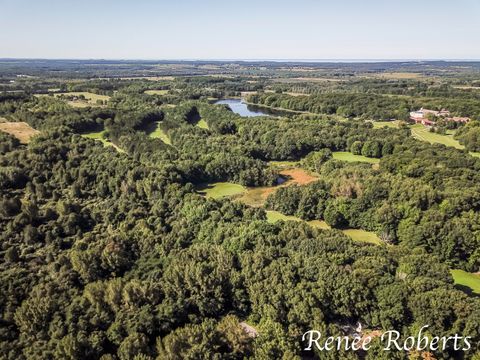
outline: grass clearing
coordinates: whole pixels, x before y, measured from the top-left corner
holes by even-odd
[[[300,161],[270,161],[269,164],[271,166],[280,168],[297,167],[300,163]]]
[[[13,136],[17,138],[21,143],[26,144],[30,141],[32,137],[40,133],[38,130],[34,129],[29,125],[25,122],[7,122],[9,121],[1,122],[6,119],[2,118],[0,122],[0,130]]]
[[[317,180],[318,178],[307,173],[304,169],[300,168],[293,168],[291,169],[281,170],[280,174],[288,178],[288,183],[294,183],[300,185],[305,185],[312,182]]]
[[[373,127],[375,129],[380,129],[386,127],[390,128],[394,128],[398,129],[400,126],[401,121],[395,120],[393,121],[372,121]]]
[[[480,275],[478,274],[471,273],[461,270],[450,270],[453,277],[455,284],[461,287],[466,287],[471,290],[472,293],[480,295]]]
[[[400,80],[405,79],[416,79],[425,78],[424,74],[419,73],[401,72],[383,72],[381,73],[377,73],[373,75],[371,75],[367,74],[366,77],[372,77],[388,79]]]
[[[125,153],[125,151],[121,149],[116,145],[110,141],[104,138],[105,129],[104,131],[87,133],[82,134],[83,137],[92,139],[103,143],[104,147],[111,146],[115,148],[118,152]]]
[[[465,147],[458,142],[458,141],[453,138],[454,132],[450,131],[445,135],[435,133],[431,133],[428,128],[421,124],[411,125],[411,130],[412,136],[418,140],[431,143],[432,144],[437,143],[442,144],[446,146],[453,147],[457,149],[463,150]],[[480,158],[480,153],[476,152],[470,152],[469,154],[474,157]]]
[[[303,169],[297,167],[291,168],[291,165],[298,165],[298,162],[285,162],[284,167],[289,168],[278,173],[288,179],[279,185],[275,186],[262,187],[248,188],[242,196],[237,200],[249,206],[256,207],[260,207],[264,205],[265,201],[269,195],[279,189],[279,188],[289,186],[293,184],[304,185],[317,180],[318,178],[309,174]]]
[[[346,235],[350,237],[353,241],[359,242],[363,242],[378,245],[382,244],[382,242],[375,233],[367,231],[360,229],[345,229],[341,231]]]
[[[88,133],[82,134],[83,137],[92,139],[101,141],[103,143],[107,143],[108,141],[103,137],[105,132],[104,129],[103,131],[95,132]]]
[[[295,216],[291,216],[285,215],[277,211],[268,210],[266,213],[267,217],[267,221],[270,223],[275,223],[279,221],[291,221],[304,222],[308,224],[313,227],[326,230],[331,228],[325,221],[321,220],[315,220],[309,221],[307,222],[300,218]]]
[[[225,182],[218,182],[220,183],[215,183],[204,185],[198,187],[198,192],[208,198],[218,199],[226,197],[230,197],[242,194],[246,191],[245,187],[241,185],[233,183]]]
[[[152,95],[164,95],[168,94],[168,91],[170,90],[147,90],[146,89],[145,94]]]
[[[321,229],[328,230],[332,228],[325,222],[326,221],[321,220],[312,220],[307,222],[310,226]]]
[[[260,207],[264,205],[265,201],[269,194],[273,193],[278,187],[258,187],[256,188],[249,188],[242,196],[238,198],[238,202],[239,201],[246,205],[254,207]]]
[[[149,134],[149,137],[153,138],[157,138],[163,141],[165,144],[172,145],[170,138],[168,136],[164,130],[159,126],[160,124],[158,121],[156,124],[155,130]]]
[[[78,97],[74,100],[68,100],[66,101],[70,106],[79,108],[83,108],[91,106],[101,106],[104,104],[98,104],[96,100],[100,100],[104,103],[110,101],[110,96],[102,95],[97,94],[88,92],[66,92],[58,93],[57,92],[53,93],[54,98],[59,98],[63,95],[69,97]],[[38,97],[50,96],[49,94],[34,94]],[[84,96],[85,100],[81,99],[80,96]]]
[[[288,216],[281,213],[277,211],[270,211],[266,211],[267,217],[267,221],[272,224],[281,221],[291,221],[304,222],[308,224],[313,227],[326,230],[331,229],[331,228],[325,221],[321,220],[314,220],[306,222],[300,218],[293,216]],[[381,246],[382,242],[375,233],[359,229],[346,229],[341,231],[347,236],[350,237],[353,241],[358,242],[367,243]]]
[[[111,98],[110,97],[105,95],[101,95],[89,92],[66,92],[62,93],[55,93],[53,96],[58,97],[62,95],[67,96],[73,96],[78,97],[83,96],[88,102],[92,104],[96,104],[97,100],[107,101]]]
[[[295,221],[299,222],[304,220],[294,216],[288,216],[281,213],[277,211],[268,210],[266,213],[267,217],[267,221],[270,223],[275,223],[279,221]]]
[[[202,119],[201,119],[197,122],[196,126],[203,129],[209,130],[209,127],[206,121]]]
[[[370,158],[360,155],[355,155],[350,152],[333,152],[333,157],[334,159],[348,162],[364,162],[372,164],[378,164],[380,161],[380,159],[374,158]]]

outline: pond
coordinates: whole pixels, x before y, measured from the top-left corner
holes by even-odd
[[[239,99],[226,99],[224,100],[220,100],[214,103],[217,104],[223,104],[227,105],[233,112],[241,116],[247,117],[270,116],[272,112],[261,108],[250,105],[248,105]]]

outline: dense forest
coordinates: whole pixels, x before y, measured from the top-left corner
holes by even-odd
[[[332,92],[319,95],[303,96],[293,96],[286,94],[255,94],[248,97],[248,101],[257,105],[309,112],[317,114],[334,114],[349,118],[357,118],[379,120],[409,120],[409,112],[423,107],[436,110],[448,109],[458,116],[470,116],[480,120],[480,102],[478,97],[471,99],[463,97],[459,98],[440,97],[436,98],[418,98],[414,96],[399,96],[388,94]]]
[[[233,76],[182,76],[171,79],[87,79],[92,69],[71,81],[77,68],[71,63],[60,76],[52,77],[51,70],[32,67],[32,76],[12,84],[16,91],[0,93],[0,117],[9,122],[24,122],[41,132],[25,144],[12,135],[0,131],[0,359],[358,359],[468,359],[480,356],[480,299],[472,290],[453,282],[451,268],[473,273],[480,272],[480,160],[467,152],[480,150],[478,121],[460,127],[455,135],[466,150],[415,140],[409,126],[383,127],[366,120],[405,119],[415,106],[450,107],[450,111],[477,119],[480,113],[475,95],[453,96],[443,106],[445,92],[427,89],[424,83],[416,89],[432,99],[427,103],[388,95],[394,85],[371,80],[351,79],[351,92],[345,91],[347,84],[326,84],[322,91],[314,81],[304,95],[288,95],[304,84],[276,81],[283,73],[281,66],[261,70],[251,65],[250,72],[264,71],[257,83],[240,71]],[[345,335],[345,328],[355,328],[359,322],[369,332],[397,329],[404,334],[415,334],[423,325],[429,325],[428,333],[439,337],[460,334],[472,337],[472,350],[457,352],[451,346],[431,354],[401,351],[385,352],[377,336],[369,352],[337,352],[303,351],[302,334],[314,328],[329,336]],[[263,207],[252,207],[228,197],[214,199],[203,196],[196,190],[204,183],[230,182],[250,188],[273,188]],[[248,101],[271,107],[308,112],[281,116],[241,117],[226,106],[213,104],[215,99],[234,96],[249,93]],[[293,162],[317,178],[309,184],[278,186],[285,179],[273,162]],[[361,229],[377,234],[382,244],[376,245],[355,241],[341,231],[346,228]],[[268,221],[267,209],[306,221]],[[342,161],[334,157],[337,152],[347,152],[376,162]],[[312,220],[324,220],[331,229],[318,229],[307,224]],[[454,81],[468,83],[470,74],[460,73]],[[127,62],[118,74],[135,72]],[[25,64],[15,64],[0,73],[12,72]],[[98,102],[85,97],[96,95],[109,97]],[[364,64],[354,71],[370,71]],[[245,330],[245,325],[254,329],[255,336]],[[100,141],[88,137],[98,133]],[[161,131],[163,138],[152,135]]]

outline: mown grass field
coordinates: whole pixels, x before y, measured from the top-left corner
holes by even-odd
[[[453,131],[445,135],[434,133],[429,132],[428,128],[420,124],[416,124],[411,126],[412,136],[417,139],[423,141],[428,142],[432,144],[437,143],[442,144],[446,146],[453,147],[458,149],[462,149],[466,148],[453,138]],[[470,152],[470,155],[476,157],[480,157],[480,152]]]
[[[370,158],[360,155],[355,155],[349,152],[333,152],[333,158],[339,160],[349,162],[364,162],[373,164],[377,164],[381,161],[380,160],[375,158]]]
[[[9,122],[5,120],[7,119],[0,118],[0,130],[13,136],[17,138],[21,143],[26,144],[29,142],[32,137],[40,133],[38,130],[34,129],[29,125],[25,122]]]
[[[246,188],[241,185],[236,184],[227,182],[220,182],[218,183],[214,183],[201,186],[198,187],[198,192],[208,198],[219,199],[225,197],[229,197],[242,194],[246,191]]]
[[[171,141],[167,134],[163,131],[159,125],[159,123],[157,123],[155,130],[149,134],[149,137],[154,138],[158,138],[168,145],[172,145]]]
[[[471,273],[461,270],[451,270],[451,273],[453,277],[455,284],[469,288],[474,293],[480,295],[480,275]]]
[[[443,135],[435,133],[430,132],[428,128],[421,124],[411,125],[412,136],[419,140],[428,142],[432,144],[435,143],[443,144],[447,146],[453,147],[459,149],[464,149],[464,146],[459,143],[458,141],[453,138],[453,135]]]

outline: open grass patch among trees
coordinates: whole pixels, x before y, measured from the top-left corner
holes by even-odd
[[[373,244],[377,245],[382,244],[382,242],[375,233],[367,231],[360,229],[346,229],[342,230],[344,234],[348,236],[353,240],[359,242],[364,242]]]
[[[436,133],[430,132],[428,128],[420,124],[412,125],[411,128],[412,136],[419,140],[428,142],[432,144],[437,143],[452,147],[459,149],[464,149],[464,146],[459,143],[458,141],[453,138],[453,135],[444,135]]]
[[[159,123],[157,123],[157,124],[154,131],[149,134],[150,137],[153,138],[157,138],[161,140],[165,143],[169,145],[172,145],[171,141],[166,132],[161,128]]]
[[[116,150],[123,153],[124,151],[115,144],[113,143],[109,140],[105,138],[105,130],[102,131],[87,133],[82,134],[83,137],[93,139],[102,142],[105,147],[110,146],[114,147]]]
[[[202,185],[198,187],[198,192],[208,198],[218,199],[226,197],[229,197],[242,194],[246,191],[245,187],[241,185],[227,182],[220,182],[217,183]]]
[[[480,274],[476,274],[467,272],[462,270],[450,270],[453,277],[455,284],[461,287],[465,287],[471,290],[474,294],[480,295]]]
[[[376,158],[371,158],[361,155],[356,155],[350,152],[333,152],[332,154],[334,159],[349,162],[364,162],[373,164],[377,164],[381,161],[380,160]]]

